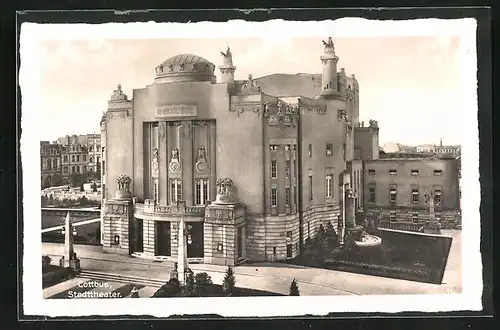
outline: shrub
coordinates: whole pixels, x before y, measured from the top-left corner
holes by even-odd
[[[173,278],[175,279],[171,279],[159,289],[154,293],[153,297],[173,297],[178,296],[181,291],[181,288],[180,283],[177,279]]]
[[[197,296],[203,296],[207,294],[207,290],[209,286],[213,283],[210,276],[205,272],[201,272],[201,273],[196,274],[195,279],[195,290],[194,290]]]
[[[325,237],[327,245],[331,248],[335,248],[337,246],[338,242],[338,236],[331,222],[329,220],[326,225],[325,232]]]
[[[51,261],[52,261],[51,257],[47,255],[43,255],[42,258],[42,266],[45,267],[49,265],[50,265]]]
[[[195,285],[195,280],[192,272],[187,272],[186,274],[186,278],[184,286],[182,288],[182,296],[185,297],[192,297],[196,296]]]
[[[89,205],[89,201],[87,197],[85,196],[81,196],[78,201],[81,206],[85,206]]]
[[[293,279],[293,281],[291,283],[289,293],[290,296],[300,296],[299,288],[298,287],[297,283],[295,279]]]
[[[325,240],[325,230],[322,224],[320,224],[316,238],[317,242],[319,245],[323,245],[323,244]]]
[[[235,279],[234,272],[232,268],[233,267],[228,266],[225,276],[223,280],[222,287],[223,292],[228,295],[233,293],[235,285]]]

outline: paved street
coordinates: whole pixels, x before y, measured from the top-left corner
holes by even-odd
[[[454,238],[447,266],[442,285],[438,285],[343,272],[337,271],[271,263],[246,264],[234,267],[236,278],[237,286],[288,294],[289,286],[294,277],[297,281],[302,295],[346,295],[411,294],[433,294],[456,293],[461,292],[461,252],[460,231],[447,231],[443,233]],[[166,281],[169,277],[169,272],[172,266],[172,262],[156,262],[124,256],[102,253],[101,247],[76,245],[75,250],[81,260],[82,270],[93,271],[120,276],[138,277]],[[196,272],[207,272],[212,278],[214,283],[221,284],[226,267],[206,264],[193,264],[189,266]],[[64,244],[43,243],[43,253],[53,256],[59,256],[63,254]],[[53,263],[57,262],[56,258],[53,258]]]

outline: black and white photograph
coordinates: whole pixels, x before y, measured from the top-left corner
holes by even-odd
[[[480,204],[476,37],[477,22],[472,18],[382,21],[348,17],[334,20],[297,22],[284,20],[175,23],[52,24],[26,23],[21,24],[19,81],[22,99],[21,148],[23,187],[23,308],[26,315],[56,317],[135,315],[158,317],[185,314],[212,314],[247,317],[321,315],[331,312],[473,311],[482,309],[482,268],[480,248]]]

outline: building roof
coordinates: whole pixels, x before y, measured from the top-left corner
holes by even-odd
[[[162,63],[163,65],[178,64],[194,64],[198,63],[213,64],[209,61],[204,58],[197,55],[191,54],[179,54],[169,58]]]
[[[289,74],[278,73],[254,79],[258,82],[258,83],[262,91],[263,92],[269,95],[273,95],[278,97],[301,96],[307,97],[313,99],[321,90],[321,74],[308,74],[304,73],[294,74]]]

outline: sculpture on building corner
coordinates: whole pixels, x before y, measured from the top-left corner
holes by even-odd
[[[111,96],[111,100],[114,101],[120,101],[127,100],[127,96],[123,93],[121,84],[118,84],[116,89],[113,91],[113,95]]]
[[[333,41],[331,37],[329,37],[327,42],[323,40],[322,42],[325,47],[325,49],[329,49],[327,48],[333,49],[334,47]]]
[[[236,204],[236,198],[234,188],[235,188],[233,182],[230,178],[226,177],[222,177],[224,178],[221,178],[216,181],[217,189],[217,194],[215,204]]]
[[[159,163],[158,159],[159,155],[159,152],[157,148],[156,147],[153,151],[152,164],[152,177],[158,177],[159,175]]]
[[[129,176],[125,175],[120,175],[117,179],[117,189],[115,193],[115,199],[127,199],[131,198],[131,194],[130,187],[132,180]]]

